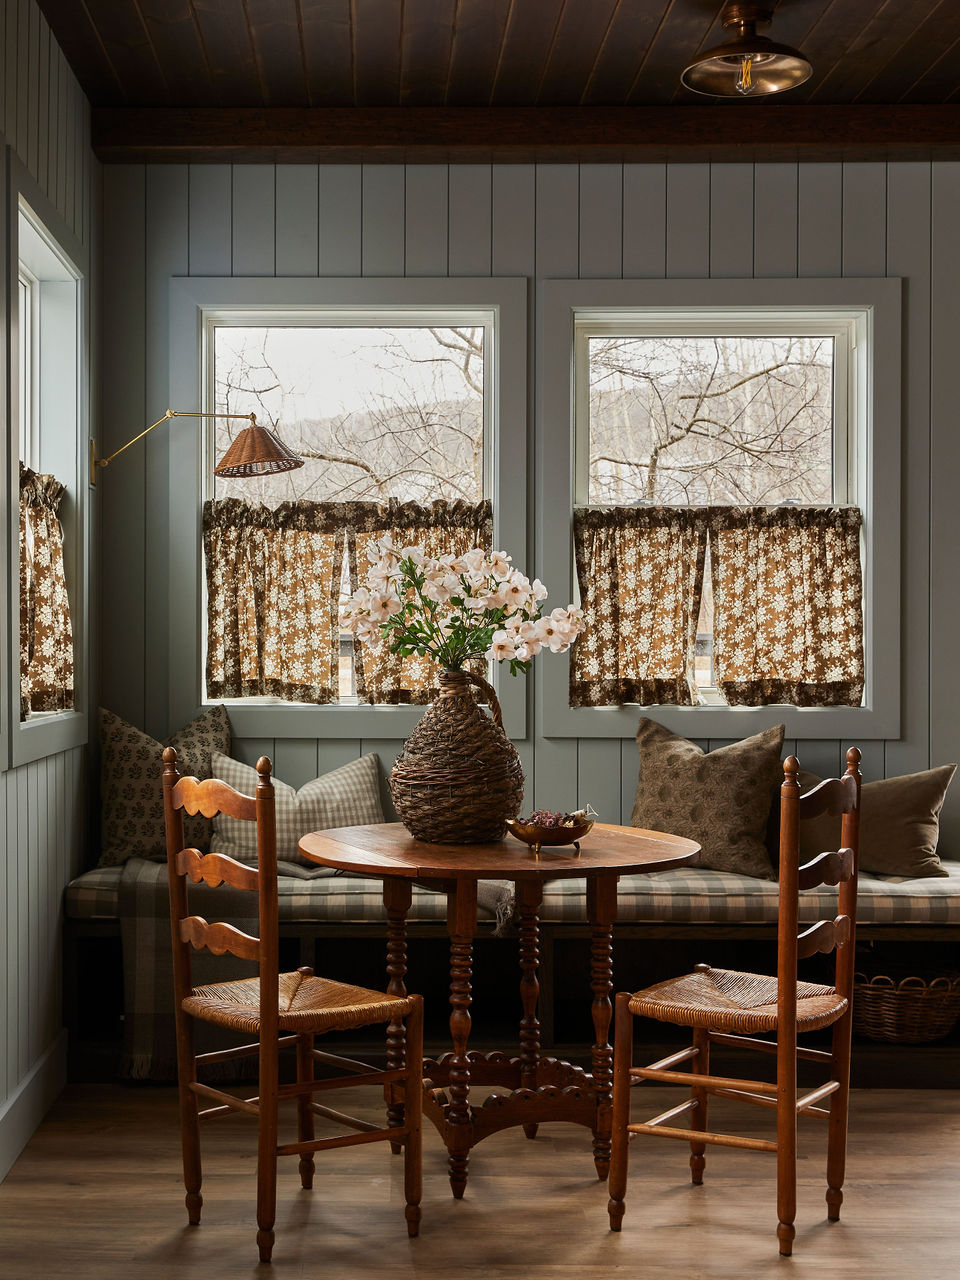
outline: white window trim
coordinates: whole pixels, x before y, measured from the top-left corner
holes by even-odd
[[[19,627],[19,430],[8,432],[9,485],[8,564],[10,605],[6,633],[6,721],[9,727],[9,764],[14,767],[82,745],[88,738],[89,637],[88,594],[90,563],[87,469],[87,442],[89,434],[89,254],[17,158],[10,152],[5,210],[10,248],[6,280],[9,320],[6,358],[10,385],[9,421],[19,422],[19,320],[18,287],[20,254],[19,217],[21,201],[35,217],[54,252],[76,284],[76,382],[64,389],[73,409],[69,426],[71,433],[44,445],[42,425],[38,445],[40,470],[52,470],[68,490],[62,510],[74,646],[74,708],[68,711],[45,713],[20,721]],[[38,381],[43,384],[42,316],[35,318],[41,327],[38,337]]]
[[[855,401],[847,435],[855,444],[851,489],[864,513],[864,616],[866,671],[865,703],[861,708],[729,707],[724,705],[587,708],[568,706],[569,657],[538,668],[539,731],[546,737],[633,738],[639,712],[693,739],[738,738],[783,721],[788,738],[898,738],[900,714],[900,464],[901,281],[897,279],[806,279],[626,281],[601,280],[547,281],[541,285],[538,312],[541,340],[537,415],[542,426],[536,477],[538,572],[547,583],[567,583],[572,599],[575,582],[572,542],[572,513],[575,479],[575,335],[577,318],[620,310],[690,313],[715,309],[725,314],[740,308],[784,316],[821,316],[826,312],[863,313],[868,331],[866,357],[858,360]]]
[[[202,405],[207,375],[202,359],[204,327],[210,316],[247,312],[263,319],[272,312],[287,320],[298,311],[362,315],[378,308],[424,315],[440,312],[493,311],[497,318],[495,343],[485,357],[485,375],[492,386],[489,491],[493,504],[495,542],[525,568],[529,562],[526,527],[527,355],[527,280],[511,278],[244,278],[195,277],[172,279],[170,299],[170,408],[187,409]],[[168,432],[170,477],[170,578],[169,723],[185,724],[202,706],[204,634],[201,478],[205,464],[203,419],[182,419]],[[398,739],[410,733],[424,712],[421,706],[283,705],[229,702],[230,715],[235,737]],[[495,669],[493,682],[502,698],[505,730],[512,739],[526,736],[526,686]]]
[[[20,457],[27,466],[33,467],[37,458],[39,444],[37,419],[39,364],[38,358],[40,334],[38,297],[40,281],[27,266],[20,262],[18,269],[19,334],[25,329],[29,330],[29,341],[25,346],[18,342],[20,350],[17,368],[18,387],[20,399],[18,410],[18,425],[20,441]]]

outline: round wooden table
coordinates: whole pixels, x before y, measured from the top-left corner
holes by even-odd
[[[619,876],[668,869],[691,862],[700,851],[696,842],[667,834],[598,823],[583,841],[578,854],[569,846],[542,850],[538,855],[516,840],[470,845],[428,844],[414,839],[399,822],[314,831],[299,841],[300,852],[318,864],[382,879],[388,925],[387,964],[389,994],[406,994],[406,920],[414,883],[446,894],[450,952],[450,1027],[453,1051],[424,1063],[425,1109],[448,1146],[451,1189],[458,1199],[465,1193],[470,1149],[489,1134],[520,1124],[532,1138],[540,1121],[564,1120],[591,1128],[597,1176],[606,1178],[610,1159],[612,1048],[608,1041],[612,1010],[612,942]],[[538,1001],[539,914],[544,882],[560,878],[585,878],[587,913],[592,935],[590,967],[595,1040],[590,1071],[541,1055]],[[477,928],[477,882],[488,879],[515,881],[519,922],[522,1014],[519,1057],[468,1052],[474,936]],[[405,1031],[400,1023],[387,1027],[387,1069],[403,1065]],[[482,1107],[470,1107],[470,1084],[508,1086],[510,1093],[489,1096]],[[389,1098],[388,1113],[391,1125],[402,1124],[402,1100]]]

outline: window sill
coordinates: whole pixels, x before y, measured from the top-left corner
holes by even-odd
[[[785,705],[754,707],[730,707],[725,704],[682,707],[661,705],[646,707],[635,704],[618,707],[570,707],[568,703],[568,677],[569,659],[541,672],[539,691],[539,733],[544,737],[633,739],[640,716],[648,716],[684,737],[698,739],[743,738],[777,724],[785,724],[785,737],[805,739],[840,738],[853,740],[896,739],[900,736],[898,696],[878,699],[878,706],[803,708]]]
[[[88,719],[84,712],[74,710],[66,712],[45,713],[17,723],[11,736],[11,766],[16,767],[55,755],[84,744],[88,741],[89,731]]]
[[[359,705],[307,705],[225,700],[223,704],[227,710],[235,738],[292,738],[405,739],[413,730],[427,709],[425,705],[381,706]],[[506,694],[498,688],[502,706],[504,732],[513,740],[521,740],[526,736],[525,687],[520,686]]]

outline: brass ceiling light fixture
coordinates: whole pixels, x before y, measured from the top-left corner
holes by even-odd
[[[703,53],[682,72],[681,83],[699,93],[716,96],[755,97],[782,92],[804,83],[812,75],[812,67],[801,52],[787,45],[777,43],[757,34],[757,27],[770,25],[774,7],[772,0],[728,0],[721,13],[721,22],[725,30],[735,30],[735,37]]]

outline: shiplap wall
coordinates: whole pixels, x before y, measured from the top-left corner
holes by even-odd
[[[60,1001],[62,888],[83,866],[81,833],[84,809],[84,748],[78,747],[6,772],[0,780],[0,932],[0,1178],[4,1174],[59,1089],[66,1072]],[[89,107],[34,0],[0,0],[0,131],[59,214],[84,244],[90,244],[95,219],[97,166],[89,146]]]
[[[422,166],[124,166],[105,169],[105,449],[117,447],[140,423],[154,420],[167,404],[168,280],[171,275],[524,276],[531,278],[889,276],[904,277],[902,564],[888,567],[902,578],[902,731],[899,741],[863,742],[866,777],[888,776],[959,758],[960,695],[953,658],[958,612],[953,547],[960,538],[955,382],[960,276],[956,231],[960,214],[960,164],[771,164],[758,165]],[[167,639],[164,624],[170,585],[164,571],[170,432],[128,462],[124,485],[104,486],[103,699],[116,711],[160,735],[176,727],[166,724]],[[521,746],[528,777],[527,799],[552,808],[589,800],[607,818],[628,820],[636,778],[635,751],[631,742],[534,738]],[[260,752],[272,755],[278,775],[295,784],[367,750],[377,750],[389,769],[399,741],[243,739],[236,750],[252,763]],[[814,739],[787,743],[811,770],[836,771],[844,743]],[[564,424],[534,423],[531,396],[530,463]],[[945,836],[960,850],[960,784],[944,815]],[[531,306],[531,393],[536,381],[535,306]],[[536,548],[530,544],[525,563],[536,566]]]

